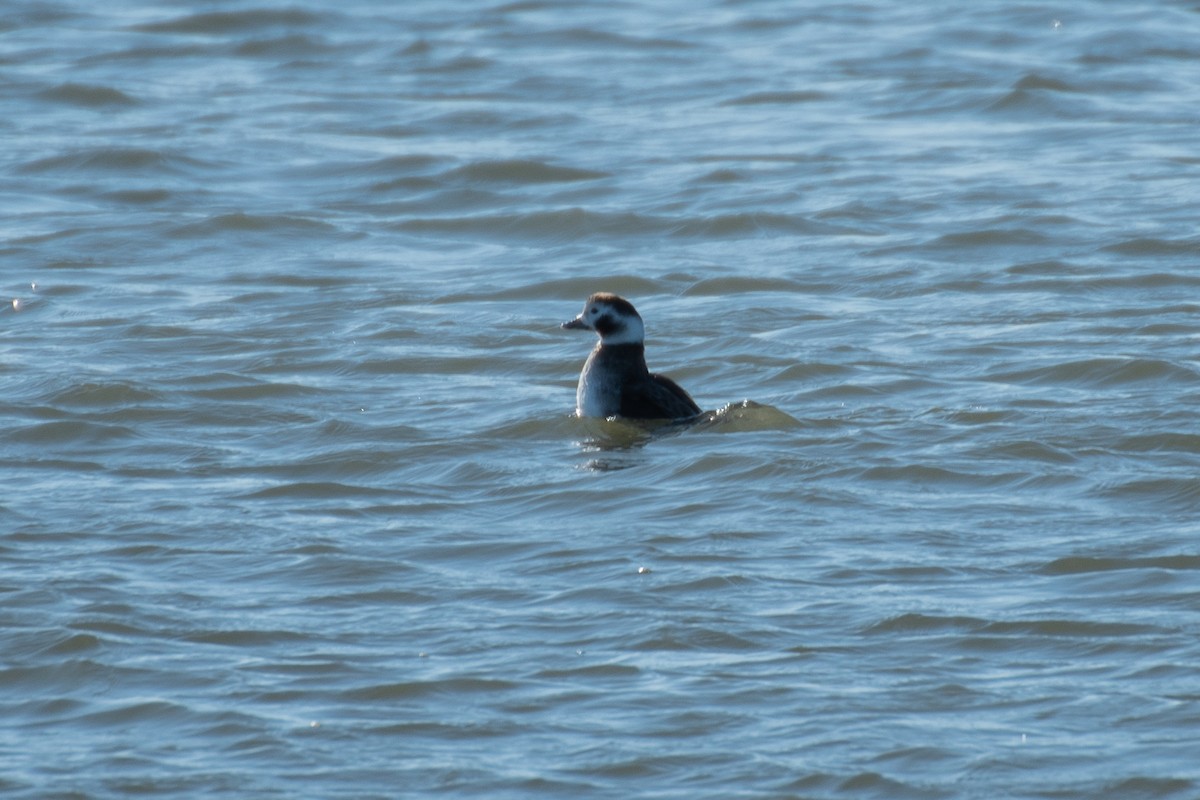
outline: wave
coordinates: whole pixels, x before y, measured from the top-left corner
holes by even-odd
[[[33,174],[53,172],[118,172],[124,174],[172,174],[187,173],[210,168],[214,165],[174,151],[163,149],[131,147],[100,147],[88,148],[41,158],[19,165],[17,172]]]
[[[272,215],[250,214],[242,212],[234,212],[213,216],[198,222],[187,223],[176,227],[169,233],[172,237],[183,238],[217,236],[232,232],[255,233],[317,233],[338,231],[337,227],[329,223],[306,216],[279,214]]]
[[[812,221],[804,216],[764,212],[749,212],[700,217],[682,218],[630,212],[598,211],[576,207],[524,213],[492,214],[461,217],[434,217],[404,220],[393,224],[394,229],[408,233],[452,237],[530,238],[568,241],[594,237],[666,236],[684,239],[727,239],[754,238],[780,233],[796,235],[863,235],[859,230]]]
[[[1098,387],[1116,387],[1150,383],[1176,383],[1191,384],[1200,383],[1200,374],[1197,370],[1172,361],[1142,357],[1096,357],[1062,362],[1047,366],[990,374],[987,380],[1013,384],[1065,384]]]
[[[1150,237],[1138,237],[1102,247],[1102,251],[1131,256],[1186,256],[1193,260],[1200,251],[1200,240],[1196,237],[1187,237],[1175,239],[1170,239]]]
[[[818,91],[769,91],[753,93],[729,100],[722,101],[719,105],[728,106],[778,104],[794,104],[814,102],[828,99],[828,94]]]
[[[88,108],[106,108],[138,105],[139,101],[122,91],[106,86],[67,82],[39,92],[38,97],[56,102]]]
[[[161,33],[219,35],[283,27],[313,27],[321,25],[326,20],[325,16],[296,8],[284,8],[278,9],[261,8],[238,11],[222,11],[197,13],[158,22],[143,23],[132,26],[131,30],[148,33]]]
[[[1154,557],[1130,557],[1126,558],[1106,557],[1072,556],[1055,559],[1038,570],[1039,573],[1047,575],[1070,575],[1129,570],[1150,570],[1187,571],[1200,570],[1200,556],[1181,554],[1177,555]]]
[[[489,182],[523,184],[560,183],[565,182],[588,181],[609,177],[611,173],[549,164],[540,161],[520,159],[476,162],[454,169],[443,176],[458,179],[464,179],[475,182]]]

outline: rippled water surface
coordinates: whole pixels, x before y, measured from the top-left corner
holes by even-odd
[[[1200,797],[1200,50],[1200,8],[1193,3],[1024,3],[544,2],[15,2],[0,17],[0,387],[0,793],[14,797],[1172,798]],[[647,432],[621,422],[573,419],[575,379],[592,341],[557,326],[599,289],[626,294],[647,319],[649,360],[716,413],[695,427]]]

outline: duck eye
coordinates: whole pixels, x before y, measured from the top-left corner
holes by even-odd
[[[594,315],[598,313],[598,308],[596,307],[592,307],[589,312],[590,314]]]

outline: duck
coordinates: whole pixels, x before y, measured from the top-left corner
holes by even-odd
[[[688,393],[669,377],[649,372],[645,361],[643,320],[631,302],[614,293],[600,292],[589,296],[579,315],[561,325],[562,329],[594,331],[600,339],[584,363],[577,386],[575,415],[581,418],[604,418],[619,417],[642,420],[686,420],[701,415],[701,409]]]

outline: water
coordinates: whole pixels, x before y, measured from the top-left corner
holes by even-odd
[[[203,797],[1190,798],[1200,794],[1200,360],[1197,124],[1200,120],[1200,14],[1189,4],[675,3],[228,3],[8,2],[0,27],[1,212],[0,323],[0,789],[11,798]],[[597,290],[625,293],[647,319],[649,361],[721,415],[709,424],[647,437],[620,424],[571,419],[575,379],[592,341],[557,327]]]

